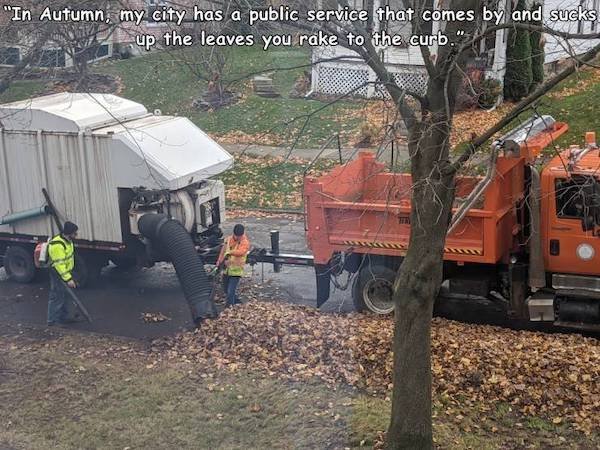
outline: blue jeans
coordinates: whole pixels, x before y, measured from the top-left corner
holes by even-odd
[[[59,278],[58,274],[51,267],[50,272],[50,286],[47,319],[48,324],[61,323],[65,321],[68,317],[67,294],[66,289],[63,283]]]
[[[241,277],[237,276],[230,276],[226,275],[224,281],[226,297],[226,306],[232,306],[236,304],[241,302],[237,296],[236,291],[240,281]]]

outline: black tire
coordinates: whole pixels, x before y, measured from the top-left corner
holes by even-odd
[[[73,277],[80,288],[92,287],[99,281],[101,270],[104,265],[101,260],[93,256],[84,254],[83,255],[77,254],[75,256],[75,267],[73,273]]]
[[[21,246],[12,246],[7,248],[4,259],[4,265],[6,273],[10,279],[16,282],[26,284],[33,281],[37,272],[33,257],[33,249],[29,249]]]
[[[365,264],[361,269],[353,285],[353,300],[356,310],[360,312],[367,311],[380,315],[392,314],[394,307],[392,296],[393,292],[392,288],[396,275],[395,271],[385,266],[376,264]]]

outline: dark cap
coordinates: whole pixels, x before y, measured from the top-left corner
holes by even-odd
[[[243,236],[245,232],[245,228],[244,227],[242,224],[236,224],[234,227],[233,232],[235,236]]]
[[[73,234],[78,231],[78,226],[75,224],[69,221],[68,221],[64,223],[63,230],[63,234],[65,235],[69,235]]]

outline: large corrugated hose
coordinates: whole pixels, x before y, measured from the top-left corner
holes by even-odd
[[[194,322],[198,324],[204,319],[217,317],[217,313],[212,294],[212,284],[205,270],[202,257],[196,252],[194,244],[189,234],[180,222],[169,218],[163,214],[146,214],[139,219],[138,225],[140,232],[154,244],[172,262],[184,292],[185,297],[190,307]]]

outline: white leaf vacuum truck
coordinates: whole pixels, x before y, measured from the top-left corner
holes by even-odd
[[[60,93],[24,101],[0,105],[0,264],[12,280],[24,283],[32,281],[37,273],[33,256],[35,245],[56,234],[65,219],[78,224],[76,275],[81,285],[93,281],[110,261],[119,266],[150,266],[159,261],[171,261],[174,265],[195,320],[214,315],[214,306],[210,297],[211,284],[204,269],[203,262],[213,262],[222,242],[220,226],[225,214],[224,183],[210,179],[233,166],[233,157],[185,117],[162,116],[158,110],[150,114],[143,105],[113,95]]]

